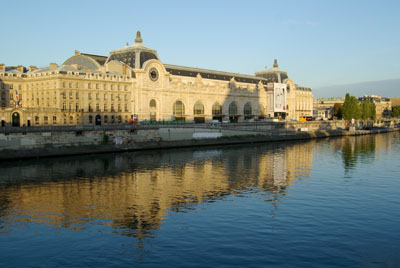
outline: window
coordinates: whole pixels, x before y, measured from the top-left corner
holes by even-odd
[[[183,103],[180,101],[176,101],[173,106],[173,115],[176,116],[184,116],[185,112],[185,108]]]
[[[35,124],[37,124],[38,126],[39,122],[39,116],[35,116]]]
[[[69,103],[69,112],[72,112],[72,103]]]
[[[150,108],[156,108],[156,102],[153,98],[150,102]]]
[[[124,100],[127,101],[128,101],[128,95],[126,93],[124,96]]]
[[[104,84],[104,90],[107,90],[107,86],[108,85]]]
[[[61,93],[63,99],[66,99],[66,92],[62,92],[64,93]]]
[[[89,116],[89,124],[92,124],[93,122],[93,118],[90,114]]]
[[[237,115],[237,106],[235,102],[232,102],[229,106],[229,115]]]
[[[100,107],[98,103],[96,105],[96,111],[100,111]]]
[[[107,112],[108,111],[107,106],[107,104],[104,104],[104,112]]]
[[[91,89],[91,83],[88,83],[88,89]]]
[[[54,125],[57,124],[57,117],[55,116],[53,116],[53,123]]]
[[[66,109],[66,103],[63,103],[62,106],[62,111],[65,111]]]
[[[117,97],[118,101],[120,101],[120,94],[118,94]]]
[[[5,92],[1,93],[1,99],[4,100],[5,100],[5,93],[3,93]]]
[[[194,106],[194,115],[203,115],[204,113],[204,105],[199,101],[197,101]]]
[[[88,104],[88,111],[91,112],[92,112],[92,109],[91,104]]]
[[[222,106],[217,102],[213,105],[212,110],[212,114],[215,115],[222,115]]]
[[[124,105],[125,111],[126,112],[128,112],[128,105],[126,104]]]
[[[44,116],[44,124],[47,125],[48,123],[48,116]]]
[[[107,123],[108,121],[108,116],[106,114],[104,117],[104,123]]]
[[[73,124],[73,116],[70,116],[69,119],[69,123],[72,124]]]
[[[76,107],[76,112],[79,112],[79,104],[77,102]]]
[[[111,104],[111,112],[114,112],[114,104]]]
[[[62,87],[65,88],[66,86],[65,82],[62,82]]]
[[[69,86],[69,88],[72,88],[72,83],[70,81]]]
[[[76,99],[79,99],[79,94],[80,93],[76,92]]]
[[[69,99],[73,99],[73,93],[71,91],[69,94]]]
[[[118,104],[118,112],[121,112],[121,104]]]
[[[88,93],[88,99],[91,100],[92,98],[92,97],[91,93]]]
[[[115,99],[114,98],[113,94],[111,94],[111,100]]]
[[[244,114],[245,116],[249,116],[252,115],[252,108],[250,103],[246,103],[244,107]]]
[[[104,94],[104,100],[107,100],[107,96],[108,95]]]
[[[100,99],[99,94],[100,93],[96,93],[96,100],[99,100]]]
[[[96,89],[99,89],[99,84],[96,84]]]

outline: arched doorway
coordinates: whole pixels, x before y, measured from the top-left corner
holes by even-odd
[[[195,123],[203,123],[205,122],[204,111],[204,106],[201,101],[197,101],[194,106],[193,110],[194,114],[194,119]]]
[[[229,118],[230,122],[234,123],[238,122],[238,116],[239,118],[238,112],[238,108],[236,103],[234,102],[232,102],[229,106]]]
[[[175,120],[181,121],[185,121],[185,107],[182,101],[176,101],[173,106],[173,115],[175,116]]]
[[[152,99],[150,102],[149,107],[150,105],[150,120],[152,121],[156,121],[157,119],[157,104],[155,99]]]
[[[12,115],[12,126],[15,127],[19,127],[20,125],[20,114],[18,112],[14,112]]]
[[[100,115],[96,115],[95,120],[95,125],[101,125],[101,116]]]
[[[222,111],[222,107],[217,101],[212,107],[212,119],[215,120],[219,120],[217,121],[222,122],[222,116],[223,118]]]
[[[252,108],[250,103],[249,102],[245,104],[244,109],[244,119],[247,120],[253,118],[252,112]]]

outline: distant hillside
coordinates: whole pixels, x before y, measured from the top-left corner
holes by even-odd
[[[333,97],[345,96],[346,93],[350,93],[351,95],[359,97],[365,95],[373,94],[384,97],[400,97],[400,79],[391,79],[389,80],[373,81],[342,85],[337,85],[325,87],[317,88],[313,88],[313,93],[316,98],[323,97],[328,97],[335,96]]]

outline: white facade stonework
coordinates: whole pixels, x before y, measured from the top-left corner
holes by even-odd
[[[258,120],[270,117],[296,120],[301,116],[312,116],[313,95],[310,89],[296,85],[287,75],[287,73],[279,69],[276,60],[273,68],[257,72],[255,76],[164,64],[160,60],[155,50],[144,47],[139,31],[134,44],[111,52],[108,57],[76,52],[60,66],[52,63],[47,68],[37,68],[32,66],[28,69],[22,66],[10,67],[0,64],[0,120],[2,125],[26,126],[43,125],[107,124],[128,123],[134,120],[149,120],[164,121],[179,120],[189,122],[207,122],[214,120],[236,122]],[[271,112],[269,91],[273,83],[282,83],[287,85],[286,110],[283,114]]]

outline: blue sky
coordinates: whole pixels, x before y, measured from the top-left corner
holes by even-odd
[[[1,1],[0,63],[8,65],[35,65],[41,67],[47,66],[51,61],[60,64],[73,54],[75,49],[85,53],[107,55],[111,50],[124,47],[126,42],[133,43],[137,29],[141,30],[145,46],[156,49],[163,63],[250,74],[267,67],[272,67],[274,57],[278,59],[279,64],[296,83],[312,87],[314,91],[323,86],[389,79],[400,78],[400,1],[311,1],[216,1],[98,1]]]

